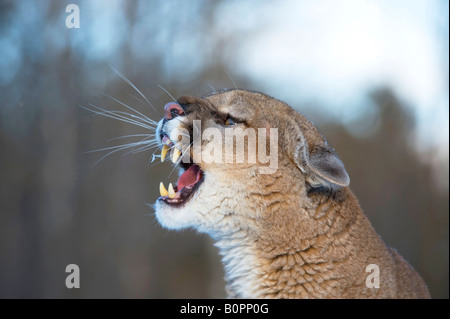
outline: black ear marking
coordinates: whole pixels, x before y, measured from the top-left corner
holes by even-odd
[[[309,152],[308,165],[311,170],[322,179],[326,180],[328,182],[341,186],[348,186],[350,183],[350,179],[342,161],[340,159],[334,150],[328,147],[319,147]]]

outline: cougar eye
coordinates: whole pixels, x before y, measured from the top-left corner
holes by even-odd
[[[232,126],[230,125],[235,125],[236,123],[236,121],[230,117],[229,116],[225,122],[225,125]]]

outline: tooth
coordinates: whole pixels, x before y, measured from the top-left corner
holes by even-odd
[[[176,194],[173,188],[172,183],[170,183],[168,188],[168,192],[169,198],[173,198],[177,195]]]
[[[166,145],[163,145],[163,147],[161,153],[161,162],[163,162],[169,149],[170,148]]]
[[[181,154],[181,152],[178,148],[174,147],[172,155],[172,162],[175,163],[176,163],[178,159]]]
[[[164,186],[162,182],[160,182],[160,195],[163,197],[168,195],[169,194],[165,187]],[[170,183],[169,190],[170,190],[171,185]]]

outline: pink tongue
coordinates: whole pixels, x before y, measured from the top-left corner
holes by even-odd
[[[199,166],[197,165],[192,165],[189,169],[184,172],[179,178],[177,182],[177,191],[180,191],[183,187],[188,186],[192,186],[198,182],[200,180],[201,176],[201,171]]]

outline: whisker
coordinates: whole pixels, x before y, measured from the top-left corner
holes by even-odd
[[[108,142],[119,139],[134,137],[138,137],[147,136],[149,138],[153,137],[156,135],[154,134],[133,134],[129,135],[126,135],[113,138],[107,140],[107,142]]]
[[[117,102],[134,112],[143,117],[140,119],[144,120],[145,119],[148,123],[152,123],[154,124],[157,122],[149,118],[140,112],[127,105],[119,100],[107,94],[103,94],[107,97]]]
[[[120,148],[112,151],[103,156],[92,165],[93,166],[97,165],[98,163],[108,156],[119,151],[128,147],[130,146],[128,146],[126,147]]]
[[[111,118],[125,122],[131,124],[145,128],[149,130],[155,129],[147,124],[146,124],[133,119],[131,119],[117,113],[124,113],[120,111],[109,111],[95,105],[91,104],[88,105],[92,107],[101,110],[101,112],[91,109],[81,105],[78,105],[84,109],[96,114],[99,115]],[[126,114],[131,115],[133,114],[130,114],[126,113]]]
[[[116,110],[112,110],[114,111],[106,111],[114,115],[116,115],[120,116],[125,119],[131,120],[147,125],[156,127],[157,126],[157,122],[148,122],[144,119],[140,117],[130,113],[122,111]]]
[[[232,82],[234,86],[235,89],[237,89],[237,87],[235,82],[229,73],[225,70],[224,71],[228,76]]]
[[[156,147],[158,145],[147,145],[149,146],[142,147],[138,149],[130,151],[129,153],[135,154],[147,151],[152,149]]]
[[[97,114],[103,115],[101,113],[105,113],[122,118],[123,119],[134,121],[138,122],[145,125],[152,125],[157,126],[156,122],[148,122],[144,119],[140,117],[130,113],[122,111],[116,110],[111,111],[92,104],[88,104],[91,106],[102,111],[103,112]]]
[[[118,75],[127,83],[134,89],[138,92],[141,97],[159,114],[160,114],[157,109],[153,106],[153,104],[148,101],[148,100],[140,90],[127,78],[116,69],[110,64],[111,69]]]
[[[115,149],[120,148],[129,148],[144,144],[148,144],[152,141],[140,141],[136,142],[113,146],[103,148],[89,151],[84,152],[86,153],[90,153],[99,152],[107,150]]]
[[[138,149],[144,148],[155,145],[157,142],[156,140],[152,139],[149,140],[149,137],[146,137],[142,139],[134,144],[130,149],[130,151],[126,152],[124,155],[131,153],[133,153],[136,149],[137,146],[142,145]]]
[[[126,155],[130,153],[134,154],[148,150],[149,150],[157,146],[156,143],[151,143],[154,141],[149,141],[149,143],[138,148],[134,148],[134,147],[129,151],[123,155]]]
[[[182,132],[178,132],[179,134],[179,136],[184,136],[190,138],[190,135]]]
[[[174,102],[178,102],[176,100],[165,88],[158,84],[157,86],[160,88],[165,92],[172,98]]]
[[[138,97],[132,94],[128,93],[127,94],[127,95],[133,98],[137,101],[142,104],[145,104],[146,102]]]
[[[130,121],[138,122],[139,124],[143,124],[141,123],[136,120],[128,118],[120,114],[120,113],[124,113],[126,112],[114,111],[109,111],[102,108],[98,106],[91,104],[88,105],[94,108],[102,111],[95,111],[97,110],[90,109],[84,106],[80,105],[79,106],[89,111],[98,115],[99,115],[112,118],[118,120],[122,120],[127,122]],[[136,123],[132,123],[130,124],[134,124]]]
[[[213,86],[211,82],[208,81],[206,84],[212,89],[212,92],[216,92],[216,90],[214,86]]]

